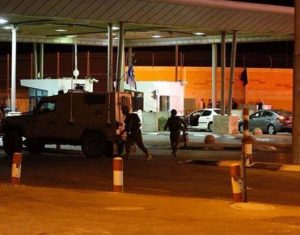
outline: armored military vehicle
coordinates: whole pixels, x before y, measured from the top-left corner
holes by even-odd
[[[83,153],[88,157],[97,157],[107,155],[112,155],[113,150],[121,152],[122,146],[121,137],[120,135],[124,116],[121,111],[121,105],[131,105],[131,99],[130,94],[124,93],[90,93],[76,90],[63,94],[59,94],[54,96],[44,97],[39,101],[33,111],[17,116],[6,117],[3,122],[2,126],[3,136],[3,147],[6,154],[10,156],[15,152],[22,152],[23,144],[27,147],[28,151],[34,154],[41,153],[44,149],[46,144],[58,144],[81,145]]]

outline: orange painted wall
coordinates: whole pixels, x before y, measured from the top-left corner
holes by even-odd
[[[235,68],[234,88],[233,95],[238,104],[255,104],[260,97],[266,104],[272,105],[273,108],[292,110],[292,87],[293,69],[247,68],[248,84],[245,88],[239,78],[243,68]],[[207,105],[208,100],[211,96],[211,67],[178,67],[178,79],[181,80],[186,81],[185,94],[185,98],[188,102],[185,108],[187,112],[200,107],[200,101],[203,97]],[[135,73],[137,81],[175,81],[175,67],[151,67],[135,66]],[[228,67],[226,71],[225,94],[227,104],[229,83],[230,69]],[[220,81],[221,75],[220,67],[217,70],[217,95],[216,100],[220,100]]]

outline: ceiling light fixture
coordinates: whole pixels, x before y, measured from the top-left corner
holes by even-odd
[[[61,32],[66,32],[68,30],[64,29],[57,29],[54,31]]]
[[[3,29],[8,30],[12,29],[14,27],[10,25],[6,25],[8,26],[4,26]]]
[[[193,35],[202,36],[206,34],[202,32],[196,32],[192,34],[195,34]]]
[[[113,25],[112,30],[119,30],[119,27],[118,26],[114,26]]]
[[[155,34],[157,35],[152,35],[152,39],[153,38],[157,39],[163,37],[161,35]]]
[[[70,38],[74,38],[78,36],[76,35],[67,35],[66,37]]]
[[[2,18],[0,18],[0,24],[6,24],[8,21],[6,19]]]

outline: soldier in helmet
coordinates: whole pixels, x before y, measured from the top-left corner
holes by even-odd
[[[164,130],[165,130],[169,129],[170,133],[170,141],[172,150],[172,154],[175,158],[176,157],[176,153],[178,148],[180,135],[181,131],[186,129],[186,123],[179,117],[175,115],[177,115],[177,111],[174,109],[172,109],[171,112],[171,117],[169,117],[166,124],[165,125]]]
[[[140,120],[137,114],[129,112],[129,107],[127,106],[122,106],[122,112],[125,117],[124,124],[125,122],[125,130],[127,134],[127,137],[125,143],[125,149],[126,153],[125,158],[128,159],[130,153],[130,149],[133,144],[136,144],[145,154],[145,160],[149,160],[153,157],[149,153],[143,142],[142,136],[140,128],[141,124]]]

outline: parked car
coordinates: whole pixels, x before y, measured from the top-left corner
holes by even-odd
[[[263,133],[271,134],[275,134],[278,132],[292,132],[292,129],[293,117],[291,112],[283,110],[260,110],[260,111],[253,113],[249,118],[249,131],[253,131],[256,127],[261,129]],[[239,121],[239,131],[243,133],[243,121]]]
[[[185,116],[185,120],[189,129],[193,129],[206,130],[211,132],[212,130],[213,120],[213,116],[218,115],[220,115],[220,109],[210,108],[206,108],[208,109],[202,109],[194,111],[191,113]]]

